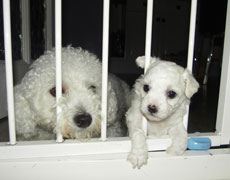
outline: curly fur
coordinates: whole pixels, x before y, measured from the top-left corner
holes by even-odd
[[[59,122],[56,124],[56,108],[57,106],[55,98],[51,95],[50,90],[55,87],[55,55],[54,51],[47,52],[39,58],[31,65],[30,69],[24,77],[21,83],[15,87],[16,130],[18,140],[27,140],[36,139],[40,140],[47,139],[55,139],[55,132],[59,131],[65,138],[76,138],[78,139],[96,137],[100,136],[101,122],[101,71],[102,73],[101,63],[95,55],[79,48],[66,47],[62,51],[62,73],[63,95],[58,104],[62,109]],[[129,88],[127,84],[113,75],[109,75],[108,84],[108,117],[107,121],[108,131],[108,136],[123,136],[126,134],[125,127],[122,126],[123,116],[129,103]],[[90,114],[92,118],[92,122],[88,127],[84,128],[78,127],[73,120],[76,115],[85,113]]]

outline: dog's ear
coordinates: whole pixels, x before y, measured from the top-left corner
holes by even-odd
[[[185,69],[183,75],[185,82],[185,95],[189,98],[191,98],[193,95],[194,94],[198,91],[199,85],[199,84],[193,76],[189,71],[188,69]]]
[[[137,56],[136,62],[137,66],[141,68],[144,68],[145,66],[145,56],[139,56],[138,58]],[[160,59],[155,57],[150,57],[150,64],[154,63]]]

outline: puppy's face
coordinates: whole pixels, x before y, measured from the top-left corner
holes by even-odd
[[[191,88],[193,86],[197,86],[194,88],[197,92],[198,85],[194,78],[189,74],[189,78],[193,78],[194,82],[191,83],[186,77],[187,71],[183,70],[185,69],[171,62],[167,62],[159,61],[158,63],[152,64],[140,82],[140,86],[141,106],[141,111],[144,116],[150,121],[159,121],[167,119],[170,116],[180,107],[182,103],[185,99],[189,99],[191,96],[187,92],[187,88]]]

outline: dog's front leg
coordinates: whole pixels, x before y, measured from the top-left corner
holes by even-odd
[[[127,160],[132,163],[133,167],[133,168],[138,167],[139,168],[144,165],[147,164],[148,154],[148,150],[146,141],[146,137],[142,128],[142,115],[139,109],[139,101],[136,101],[134,100],[129,110],[126,115],[128,128],[129,130],[129,134],[131,141],[131,150],[128,156]]]
[[[186,149],[187,147],[187,133],[185,128],[182,122],[178,124],[170,129],[168,133],[171,139],[172,139],[172,143],[170,147],[166,150],[168,154],[175,155],[182,155]]]
[[[136,129],[135,131],[130,138],[131,138],[131,150],[128,156],[127,160],[132,163],[133,167],[134,168],[138,167],[139,168],[143,167],[142,166],[147,164],[148,154],[147,146],[146,142],[146,138],[144,134],[143,130],[139,129]]]

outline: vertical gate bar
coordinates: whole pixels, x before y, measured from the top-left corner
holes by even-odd
[[[59,105],[59,101],[62,96],[62,7],[61,9],[62,4],[62,0],[56,0],[55,3],[55,45],[56,63],[56,102],[57,106],[56,110],[57,118],[57,124],[59,120],[59,115],[61,111],[61,107]],[[57,137],[56,142],[63,142],[63,138],[60,132],[57,132]]]
[[[147,5],[147,9],[146,26],[146,31],[145,48],[145,67],[144,72],[146,73],[147,70],[150,64],[151,50],[152,34],[152,24],[153,8],[153,0],[148,0]],[[145,118],[143,116],[143,121],[142,126],[145,133],[146,136],[147,134],[147,122]]]
[[[52,8],[53,10],[52,5],[53,4],[52,0],[45,0],[45,14],[46,12],[45,19],[45,33],[44,31],[45,35],[45,50],[48,51],[46,50],[51,50],[52,48],[52,36],[53,38],[52,33]]]
[[[22,57],[25,62],[29,64],[31,61],[31,50],[30,29],[30,0],[22,0],[21,2],[21,6],[22,24]]]
[[[110,0],[104,0],[103,5],[103,35],[102,54],[102,108],[101,106],[102,112],[101,133],[101,140],[104,141],[106,140],[107,122],[107,96],[108,78],[108,54],[109,36],[109,14],[110,4]]]
[[[151,54],[151,50],[152,34],[152,24],[153,8],[153,0],[148,0],[147,5],[147,10],[146,27],[146,32],[145,49],[145,67],[144,72],[146,73],[148,66],[149,68]]]
[[[230,133],[229,129],[230,125],[230,113],[229,109],[230,103],[230,93],[229,95],[230,87],[230,80],[229,82],[230,76],[230,1],[228,1],[227,4],[226,21],[225,30],[224,41],[223,58],[222,63],[221,78],[219,95],[218,106],[216,126],[216,130],[221,136],[221,143],[224,144],[229,144],[230,140]]]
[[[192,73],[193,61],[194,53],[195,37],[196,21],[197,5],[197,0],[191,0],[191,5],[190,22],[189,39],[188,52],[187,63],[187,67]]]
[[[197,6],[197,0],[191,0],[191,4],[190,21],[189,38],[188,50],[187,65],[187,69],[191,72],[192,72],[193,64],[194,51],[195,39],[196,20]],[[189,111],[189,107],[187,107],[187,113],[184,117],[183,122],[186,129],[187,129],[188,125],[188,119]]]
[[[10,1],[8,0],[3,0],[3,6],[4,26],[4,35],[5,55],[5,64],[6,70],[7,94],[8,110],[8,114],[9,130],[9,134],[10,144],[12,145],[16,144],[16,140],[15,123],[14,103],[13,81],[12,59],[12,57],[11,30],[10,10]]]

